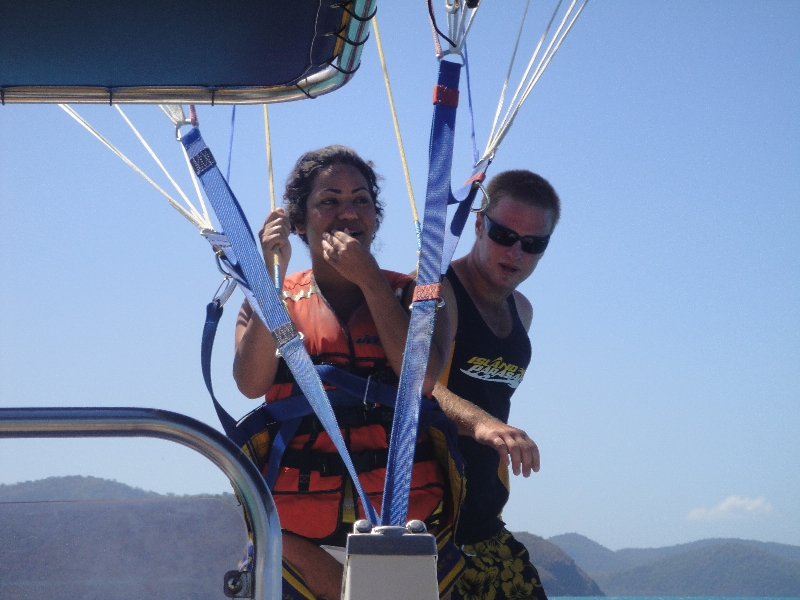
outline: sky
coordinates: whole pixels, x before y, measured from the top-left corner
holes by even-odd
[[[592,0],[535,88],[488,172],[528,167],[547,178],[560,194],[564,213],[543,260],[520,289],[533,303],[533,361],[513,399],[510,422],[528,432],[541,449],[542,470],[529,478],[515,477],[504,517],[509,527],[547,537],[575,531],[611,548],[664,546],[711,537],[735,537],[800,545],[800,42],[800,3],[787,0],[634,2]],[[5,289],[0,320],[0,406],[137,406],[165,408],[218,426],[199,368],[199,347],[205,307],[221,281],[208,245],[154,190],[53,104],[0,106],[0,275]],[[375,45],[371,38],[354,81],[329,97],[270,107],[277,194],[296,158],[305,150],[342,142],[377,163],[387,210],[375,249],[382,267],[407,272],[417,261],[413,224]],[[189,449],[155,440],[0,440],[0,484],[74,473],[106,477],[165,494],[229,491],[224,475]],[[425,6],[383,0],[378,16],[416,197],[424,198],[431,90],[437,69]],[[485,145],[524,3],[485,1],[468,39],[477,143]],[[255,230],[269,209],[261,106],[239,106],[237,110],[230,182]],[[239,394],[231,377],[234,316],[242,297],[236,292],[220,327],[212,366],[216,394],[237,417],[255,406]],[[187,192],[193,190],[169,121],[155,106],[124,108]],[[169,186],[112,106],[77,106],[77,110],[164,187]],[[231,106],[198,107],[201,130],[221,164],[227,159]],[[453,179],[458,186],[471,170],[469,119],[462,90]],[[532,3],[518,62],[527,61],[554,2]],[[308,252],[295,239],[291,269],[308,268]],[[467,253],[473,238],[463,237],[457,254]]]

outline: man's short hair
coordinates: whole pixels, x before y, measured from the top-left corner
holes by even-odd
[[[486,188],[489,200],[484,199],[483,211],[490,210],[492,201],[504,196],[529,205],[550,211],[553,216],[553,220],[551,232],[559,221],[561,209],[559,196],[549,182],[542,177],[528,170],[510,170],[499,173],[491,179]]]

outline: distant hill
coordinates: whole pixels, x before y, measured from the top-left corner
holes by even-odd
[[[691,550],[732,542],[742,543],[782,558],[800,562],[800,546],[795,546],[770,542],[766,542],[728,538],[715,538],[659,548],[629,548],[613,551],[582,535],[575,533],[567,533],[547,539],[562,549],[587,573],[612,572],[649,564],[659,559],[684,553]]]
[[[29,481],[13,484],[0,484],[0,502],[23,502],[57,500],[86,500],[128,498],[152,498],[161,497],[158,493],[135,488],[122,483],[89,476],[66,476],[64,477],[52,477],[35,481]]]
[[[663,548],[627,549],[612,551],[582,535],[571,533],[553,537],[548,540],[561,548],[575,560],[576,564],[592,577],[606,594],[614,596],[638,595],[687,596],[782,596],[800,597],[800,546],[731,539],[709,539]]]
[[[216,496],[166,496],[98,478],[74,476],[53,478],[10,485],[0,485],[0,598],[101,599],[112,597],[118,600],[167,596],[191,600],[203,600],[221,597],[222,574],[236,567],[245,549],[246,539],[241,510],[233,493]],[[523,532],[514,534],[528,548],[548,596],[719,596],[800,597],[800,547],[747,540],[711,539],[662,548],[611,550],[575,532],[547,539]]]
[[[0,598],[18,599],[83,600],[131,600],[166,597],[188,600],[209,600],[222,598],[223,577],[226,571],[236,568],[246,549],[246,531],[241,510],[236,504],[235,495],[171,497],[133,488],[117,482],[87,477],[64,477],[4,486],[0,490]]]
[[[582,535],[575,533],[568,533],[549,538],[548,541],[563,549],[586,573],[619,571],[636,565],[632,564],[627,557],[621,557],[617,553]]]
[[[708,547],[730,542],[735,543],[741,543],[779,557],[786,559],[800,562],[800,546],[795,546],[769,542],[763,542],[752,540],[745,540],[730,538],[712,538],[668,547],[639,549],[633,548],[622,549],[615,552],[617,556],[626,562],[632,567],[648,564],[658,559],[683,553],[691,550]]]
[[[239,505],[234,493],[226,493],[215,495],[204,494],[188,496],[164,495],[152,491],[148,491],[115,481],[89,476],[64,476],[62,477],[51,477],[41,480],[21,482],[14,484],[0,484],[0,503],[7,502],[79,501],[123,499],[168,498],[212,498]]]
[[[598,583],[607,594],[614,596],[717,596],[740,597],[800,597],[800,563],[775,556],[745,543],[727,541],[697,548],[672,556],[658,560],[650,564],[619,572],[593,574]]]
[[[235,569],[245,550],[246,538],[242,514],[233,494],[214,496],[166,496],[95,477],[69,476],[0,486],[0,598],[28,599],[46,597],[50,600],[95,599],[131,600],[146,597],[172,597],[190,600],[203,600],[222,597],[222,576],[228,570]],[[549,596],[601,596],[602,592],[595,582],[575,565],[575,561],[554,544],[532,534],[515,534],[529,550]]]
[[[604,596],[600,588],[589,576],[576,565],[574,560],[558,546],[538,536],[525,532],[515,532],[513,536],[527,548],[533,563],[536,567],[542,581],[543,586],[548,597],[563,596]]]

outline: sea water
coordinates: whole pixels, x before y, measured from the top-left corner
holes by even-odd
[[[565,597],[559,597],[559,600],[800,600],[798,597],[732,597],[710,596],[685,597],[663,596],[655,596],[645,597],[635,596],[615,597],[611,596],[599,597]]]

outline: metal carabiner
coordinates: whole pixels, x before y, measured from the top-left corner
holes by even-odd
[[[481,208],[478,209],[470,208],[470,212],[475,213],[481,213],[485,211],[489,206],[491,201],[489,196],[485,188],[481,182],[476,181],[472,184],[477,186],[483,193],[486,200],[485,205],[482,201]]]
[[[367,379],[365,389],[363,400],[363,404],[366,410],[371,410],[375,408],[375,403],[368,403],[369,387],[372,374],[370,374]]]
[[[452,2],[445,0],[445,11],[452,14],[457,11],[460,7],[460,0],[453,0]]]
[[[232,276],[229,271],[223,268],[221,260],[226,257],[224,251],[219,247],[215,252],[215,258],[218,270],[227,278],[231,278]]]
[[[175,124],[175,128],[176,140],[180,142],[181,138],[180,129],[184,126],[188,125],[192,125],[190,120],[186,119],[182,122],[180,122]]]
[[[220,306],[223,306],[231,296],[237,285],[237,283],[231,276],[227,275],[223,280],[214,295],[212,302],[218,302]]]

